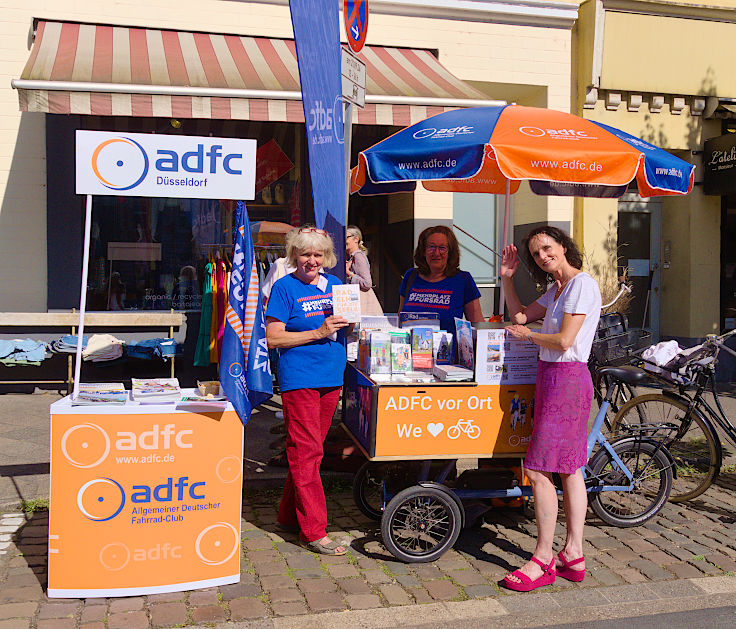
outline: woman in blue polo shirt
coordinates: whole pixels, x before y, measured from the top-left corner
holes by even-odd
[[[409,270],[404,274],[400,290],[400,312],[436,312],[439,316],[441,329],[454,332],[455,328],[454,318],[465,318],[472,322],[482,322],[483,317],[480,305],[480,293],[471,275],[459,269],[460,254],[458,241],[451,229],[441,224],[421,231],[414,254],[415,268]]]
[[[286,452],[289,468],[277,520],[282,529],[300,532],[300,538],[310,550],[324,554],[341,555],[346,553],[346,547],[326,536],[327,513],[325,497],[319,471],[323,455],[323,447],[339,398],[346,361],[345,347],[337,338],[338,331],[351,327],[344,318],[332,316],[332,286],[342,283],[337,277],[324,273],[323,268],[333,268],[336,263],[332,239],[324,230],[305,226],[288,242],[286,255],[288,264],[297,269],[275,282],[272,288],[266,314],[268,345],[279,350],[278,375],[287,434]]]

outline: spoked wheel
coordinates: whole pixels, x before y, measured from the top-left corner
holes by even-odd
[[[408,563],[429,562],[435,560],[454,545],[460,533],[462,522],[462,514],[456,501],[444,490],[434,487],[413,486],[399,492],[387,505],[382,518],[381,527],[383,542],[386,548],[398,559]]]
[[[645,437],[654,441],[663,441],[674,460],[676,467],[670,501],[677,503],[692,499],[702,494],[715,480],[719,474],[722,458],[722,453],[718,436],[710,425],[698,413],[688,412],[688,406],[679,400],[660,394],[648,394],[637,397],[623,406],[614,419],[611,432],[618,437],[629,435]]]
[[[672,464],[669,458],[656,443],[639,439],[625,439],[613,444],[614,450],[633,476],[633,486],[631,491],[604,491],[591,493],[590,504],[594,512],[606,523],[620,527],[630,527],[640,525],[652,518],[666,502],[672,487]],[[602,449],[594,456],[589,465],[589,476],[586,483],[620,486],[629,486],[629,481],[624,473],[616,464],[606,450]]]
[[[381,519],[383,511],[383,485],[386,473],[391,463],[386,463],[366,461],[357,472],[353,482],[353,496],[358,509],[367,517],[377,521]]]

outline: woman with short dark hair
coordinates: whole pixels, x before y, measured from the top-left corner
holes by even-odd
[[[443,225],[438,225],[427,228],[420,233],[414,255],[415,268],[409,270],[404,274],[400,289],[399,312],[436,312],[439,316],[441,330],[454,331],[455,327],[454,318],[465,318],[472,322],[484,321],[480,305],[480,293],[470,273],[459,269],[460,253],[458,241],[451,229]]]

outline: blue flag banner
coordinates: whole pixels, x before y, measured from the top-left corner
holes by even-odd
[[[339,3],[335,0],[289,0],[296,47],[308,146],[308,153],[315,220],[317,227],[325,229],[332,235],[338,262],[334,272],[344,278],[345,182],[345,166],[339,24]]]
[[[248,422],[253,408],[270,398],[273,394],[265,321],[260,292],[249,220],[244,201],[237,201],[236,230],[229,294],[225,315],[225,326],[220,363],[220,380],[223,391],[234,407],[244,425]]]

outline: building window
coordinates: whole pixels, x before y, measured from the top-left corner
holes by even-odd
[[[477,284],[496,284],[496,257],[493,252],[464,233],[466,232],[492,249],[496,248],[496,195],[487,194],[453,193],[453,223],[462,230],[455,230],[460,246],[462,270],[470,272]]]

